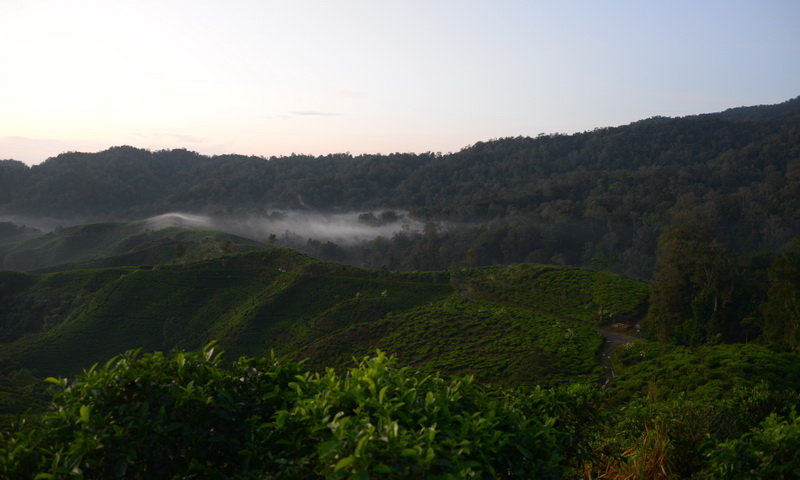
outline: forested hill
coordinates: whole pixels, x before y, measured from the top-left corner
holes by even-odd
[[[228,155],[209,157],[185,150],[149,151],[125,146],[96,153],[66,153],[29,168],[17,162],[0,162],[0,214],[88,219],[130,219],[177,210],[218,214],[250,213],[283,208],[333,210],[404,209],[425,220],[479,223],[482,229],[462,236],[458,246],[451,237],[436,245],[438,264],[388,265],[392,267],[442,267],[465,258],[469,250],[478,264],[526,261],[584,264],[599,256],[620,258],[620,270],[643,277],[651,272],[656,241],[662,227],[680,210],[703,210],[718,225],[723,238],[738,250],[754,251],[779,248],[800,232],[800,97],[778,105],[734,108],[721,113],[675,118],[656,117],[623,126],[576,134],[510,138],[480,142],[451,154],[332,155],[265,158]]]
[[[517,210],[529,211],[550,201],[596,201],[604,194],[616,196],[619,187],[643,186],[634,193],[651,197],[642,207],[702,188],[702,193],[710,188],[725,193],[784,172],[789,161],[797,159],[800,97],[779,105],[737,108],[720,113],[670,119],[658,117],[624,126],[571,135],[508,138],[478,143],[453,154],[331,155],[316,157],[299,155],[269,159],[231,155],[209,157],[185,150],[150,151],[128,147],[115,147],[99,153],[65,153],[30,168],[16,162],[0,162],[1,202],[5,212],[61,216],[156,214],[175,207],[193,210],[245,209],[269,207],[364,208],[373,206],[424,209],[434,215],[467,219],[498,216]],[[694,175],[711,169],[717,172],[699,178]]]

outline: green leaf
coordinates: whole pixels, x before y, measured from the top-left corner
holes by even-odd
[[[178,353],[175,358],[178,366],[179,370],[183,368],[187,359],[183,353]]]
[[[357,455],[361,455],[367,446],[369,442],[370,438],[368,435],[364,435],[358,442],[356,447],[355,452]]]
[[[355,457],[353,456],[347,456],[349,457],[345,457],[338,461],[334,468],[334,472],[337,472],[351,465],[355,461]]]
[[[80,416],[80,421],[84,423],[88,423],[90,419],[91,407],[92,406],[86,405],[82,405],[80,408],[79,412]]]
[[[418,456],[419,452],[415,449],[411,448],[404,448],[401,452],[401,456],[406,457],[411,457]]]
[[[325,457],[331,454],[338,447],[340,442],[336,440],[332,440],[323,443],[318,447],[319,453],[321,457]]]
[[[378,395],[378,399],[379,403],[383,403],[386,395],[386,393],[388,390],[389,386],[388,385],[381,388]]]

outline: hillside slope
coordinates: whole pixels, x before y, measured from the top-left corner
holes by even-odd
[[[0,273],[0,305],[3,315],[0,372],[8,377],[22,372],[37,377],[70,375],[133,347],[149,351],[179,348],[195,349],[215,339],[231,358],[241,355],[263,355],[272,350],[278,354],[307,359],[315,366],[345,366],[355,356],[379,348],[397,355],[404,364],[447,373],[471,373],[488,382],[523,384],[560,383],[569,380],[599,382],[603,371],[596,357],[603,341],[586,314],[585,295],[555,306],[540,306],[536,296],[553,278],[528,282],[528,302],[511,302],[491,292],[504,289],[502,268],[464,270],[460,272],[402,272],[372,271],[323,262],[289,250],[276,248],[188,264],[77,270],[36,275],[7,272]],[[640,282],[618,278],[620,296],[630,296],[629,301],[606,307],[616,315],[634,317],[647,292]],[[567,277],[578,275],[582,283],[571,286],[577,291],[596,289],[604,274],[563,267],[507,266],[511,272],[547,270]],[[464,293],[456,277],[483,278],[485,290],[478,299]],[[516,300],[527,298],[518,290]]]
[[[157,225],[146,221],[95,223],[59,228],[52,232],[40,232],[6,223],[6,235],[0,234],[0,268],[21,271],[54,271],[78,268],[92,268],[134,265],[154,265],[173,262],[188,262],[259,249],[264,246],[258,242],[222,232],[210,230],[191,230],[179,226]]]

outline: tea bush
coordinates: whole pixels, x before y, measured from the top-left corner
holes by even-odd
[[[772,416],[790,416],[800,402],[800,394],[794,391],[773,389],[766,381],[752,386],[737,386],[720,398],[712,400],[682,393],[663,400],[657,398],[656,390],[652,390],[647,397],[638,396],[611,413],[612,417],[600,439],[602,452],[625,452],[616,458],[614,453],[606,454],[598,463],[600,471],[614,471],[610,478],[709,478],[711,469],[742,468],[751,445],[744,446],[740,439],[753,437],[750,431]],[[723,476],[719,478],[782,478],[774,476]],[[777,449],[786,448],[777,437],[772,445]],[[730,462],[739,454],[744,455],[736,465]],[[768,457],[763,453],[751,453],[761,458]]]
[[[524,392],[488,391],[466,378],[445,379],[435,375],[423,376],[396,366],[394,359],[379,352],[344,373],[307,371],[298,363],[269,358],[242,358],[226,366],[210,346],[199,352],[146,353],[131,351],[90,369],[76,380],[48,379],[58,387],[48,413],[23,421],[4,434],[0,448],[0,477],[12,479],[189,478],[357,478],[561,478],[587,449],[598,394],[588,387]]]
[[[709,455],[711,466],[710,477],[717,479],[774,479],[787,480],[800,478],[800,421],[800,417],[793,413],[788,418],[778,415],[770,415],[757,427],[740,437],[718,445]]]

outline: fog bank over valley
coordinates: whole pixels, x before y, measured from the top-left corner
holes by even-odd
[[[211,216],[176,212],[172,212],[148,218],[144,223],[150,228],[160,229],[172,227],[219,230],[262,242],[268,242],[273,234],[273,239],[310,239],[320,241],[328,241],[343,245],[351,245],[372,240],[378,237],[390,238],[401,232],[414,233],[422,232],[425,226],[422,222],[408,217],[407,212],[392,210],[381,210],[365,212],[330,213],[284,210],[278,210],[262,215],[251,215],[240,217]]]
[[[420,268],[411,251],[414,241],[428,237],[428,232],[452,229],[455,225],[444,226],[411,218],[405,211],[378,209],[335,213],[315,211],[281,210],[266,211],[261,214],[223,215],[171,212],[137,220],[86,218],[61,219],[16,215],[0,216],[0,269],[29,271],[63,265],[86,266],[148,265],[169,262],[189,262],[268,247],[288,247],[320,259],[364,267]],[[402,263],[409,259],[411,264]]]
[[[424,223],[409,217],[405,211],[393,210],[381,210],[339,213],[331,213],[288,210],[276,210],[268,213],[226,217],[179,212],[171,212],[147,218],[142,221],[143,228],[158,230],[172,227],[199,230],[218,230],[261,242],[273,240],[304,240],[328,241],[343,245],[353,245],[380,237],[390,238],[399,233],[418,233],[424,230]],[[9,222],[19,226],[24,226],[44,232],[51,232],[58,229],[88,223],[96,223],[98,219],[65,219],[9,215],[0,217],[0,222]]]
[[[272,235],[279,237],[299,237],[345,244],[353,244],[371,240],[380,236],[391,237],[399,233],[418,233],[424,230],[425,223],[409,217],[405,211],[395,210],[380,210],[339,213],[331,213],[290,210],[277,210],[264,214],[255,214],[229,217],[178,212],[170,212],[143,219],[142,224],[149,229],[179,228],[203,230],[217,230],[264,242]],[[83,224],[115,221],[120,222],[131,221],[127,219],[68,219],[49,217],[34,217],[22,215],[0,215],[0,222],[5,222],[38,230],[45,233],[59,229]]]

